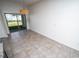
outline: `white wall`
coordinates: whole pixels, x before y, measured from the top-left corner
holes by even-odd
[[[30,26],[31,30],[35,31],[52,39],[68,46],[75,49],[79,50],[79,1],[77,0],[42,0],[41,2],[37,4],[32,6],[31,9],[32,9],[31,12],[32,12],[30,16]]]
[[[7,0],[0,2],[1,9],[0,7],[1,11],[2,9],[3,21],[1,22],[5,23],[1,26],[4,26],[6,33],[4,34],[9,34],[9,32],[6,21],[4,14],[5,13],[19,13],[19,10],[22,9],[22,5],[21,5],[18,3],[13,2],[9,1],[5,1]],[[29,30],[29,24],[28,26],[29,23],[27,18],[27,27]],[[26,16],[28,16],[27,14]]]
[[[4,34],[7,32],[5,32],[2,21],[2,16],[0,12],[0,38],[6,37],[8,36]]]

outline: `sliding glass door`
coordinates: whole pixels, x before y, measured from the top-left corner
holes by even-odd
[[[12,32],[13,32],[26,29],[26,17],[24,18],[25,15],[17,14],[5,14],[7,22],[8,27],[11,33]]]

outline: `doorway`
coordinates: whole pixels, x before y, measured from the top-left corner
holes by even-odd
[[[5,13],[5,15],[8,27],[10,32],[14,32],[22,30],[27,29],[26,22],[26,16],[24,15],[11,13]]]

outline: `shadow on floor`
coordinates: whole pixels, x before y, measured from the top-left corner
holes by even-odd
[[[15,26],[13,27],[9,27],[9,29],[11,33],[14,32],[15,32],[26,29],[25,27],[21,26],[17,27],[19,26]]]

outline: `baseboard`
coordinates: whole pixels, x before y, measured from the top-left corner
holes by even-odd
[[[46,35],[44,35],[44,34],[34,30],[30,29],[30,30],[39,34],[52,40],[58,43],[68,47],[75,50],[79,51],[79,49],[74,48],[61,42],[56,40],[53,38],[49,37]]]

